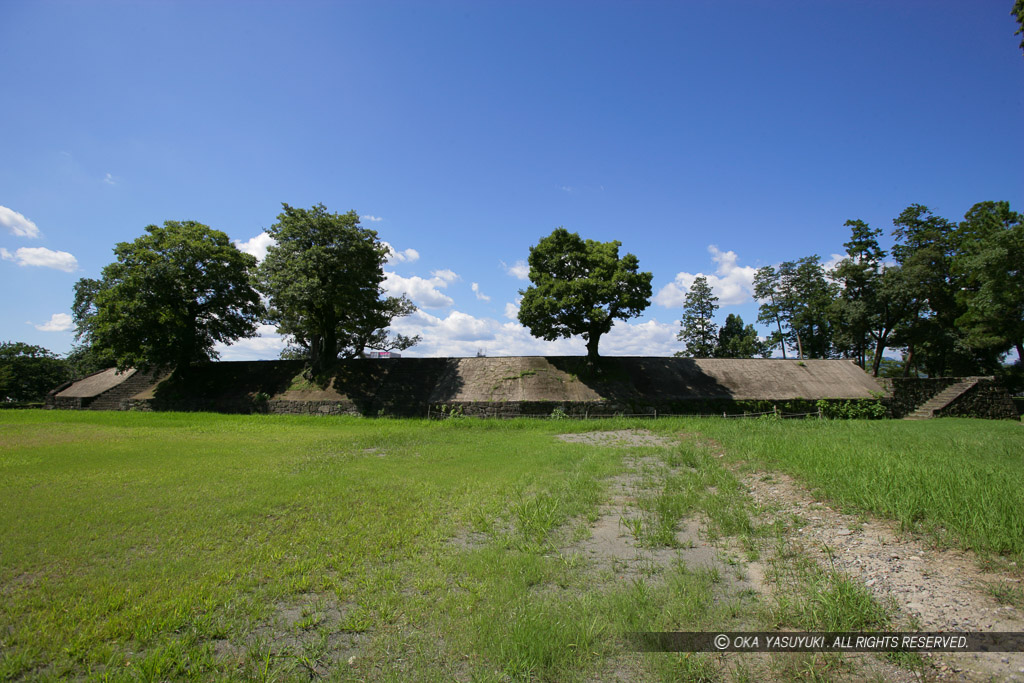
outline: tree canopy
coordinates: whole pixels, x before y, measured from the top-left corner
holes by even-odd
[[[227,343],[254,335],[264,308],[250,283],[250,269],[256,265],[255,258],[238,250],[226,234],[194,221],[166,221],[162,227],[146,226],[146,234],[131,242],[118,243],[114,250],[117,260],[104,268],[100,279],[81,279],[75,286],[74,318],[77,326],[77,337],[100,353],[114,360],[118,368],[177,368],[219,357],[213,346],[217,343]]]
[[[638,258],[631,253],[619,256],[620,241],[600,242],[583,238],[560,227],[531,247],[528,261],[531,286],[519,292],[522,296],[518,319],[535,336],[549,341],[581,334],[586,342],[588,360],[592,365],[598,358],[599,338],[610,330],[616,319],[626,319],[640,315],[649,304],[653,275],[649,272],[638,272]]]
[[[270,305],[268,316],[280,333],[290,335],[301,354],[308,357],[315,372],[326,370],[339,356],[352,357],[361,355],[364,349],[399,350],[407,348],[419,341],[419,337],[389,336],[387,329],[393,319],[416,311],[413,303],[404,297],[385,297],[381,285],[384,279],[383,267],[389,255],[388,247],[378,239],[376,231],[361,227],[357,212],[331,213],[321,203],[309,209],[295,208],[283,203],[283,211],[267,232],[275,241],[257,271],[258,288],[268,297]]]
[[[719,308],[717,304],[718,298],[714,295],[705,276],[698,276],[694,281],[684,299],[684,305],[680,331],[677,335],[677,339],[685,343],[685,350],[676,352],[676,356],[700,358],[710,358],[716,355],[718,343],[718,327],[713,321],[714,313]]]
[[[717,347],[715,351],[715,358],[752,358],[756,356],[769,357],[771,353],[771,345],[760,339],[753,325],[745,325],[740,315],[729,314],[725,322],[718,332]]]
[[[0,346],[0,402],[13,402],[17,403],[42,401],[48,392],[69,379],[71,375],[67,362],[45,348],[20,342],[2,342]]]

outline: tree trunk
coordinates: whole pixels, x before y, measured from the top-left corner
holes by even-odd
[[[1015,345],[1018,355],[1018,364],[1024,367],[1024,343],[1018,340]]]
[[[914,353],[913,346],[908,346],[908,353],[904,360],[903,376],[908,377],[910,373],[911,366],[914,359]]]
[[[587,364],[592,368],[596,368],[597,363],[599,358],[598,353],[598,346],[600,337],[600,333],[590,333],[586,344],[587,352]]]
[[[878,377],[883,354],[886,347],[885,341],[887,340],[888,332],[879,335],[876,346],[872,369],[872,377]]]

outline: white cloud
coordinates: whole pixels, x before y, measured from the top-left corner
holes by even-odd
[[[517,298],[515,302],[508,302],[505,304],[504,315],[507,319],[517,321],[520,308],[521,298]]]
[[[430,308],[442,308],[454,304],[453,299],[440,291],[440,289],[446,288],[450,280],[440,277],[438,272],[458,278],[451,270],[434,272],[435,277],[425,279],[418,276],[404,277],[393,272],[385,271],[385,278],[381,285],[384,291],[393,296],[408,295],[419,307]]]
[[[839,264],[843,260],[848,256],[844,254],[836,254],[834,253],[830,255],[830,259],[826,261],[822,264],[824,270],[828,273],[832,272]]]
[[[383,218],[371,215],[364,215],[360,217],[362,221],[363,220],[371,222],[382,222]]]
[[[521,280],[527,280],[529,276],[529,267],[524,260],[518,260],[511,266],[507,265],[503,260],[501,264],[507,274]]]
[[[678,273],[672,282],[662,288],[653,299],[653,303],[670,308],[678,308],[684,304],[686,294],[696,278],[702,276],[706,277],[713,292],[719,299],[719,305],[724,306],[743,304],[752,297],[755,268],[748,266],[744,267],[738,266],[736,253],[732,251],[723,252],[714,245],[709,245],[708,250],[717,266],[714,274],[706,275],[702,273],[693,274],[685,272]]]
[[[33,324],[37,330],[49,332],[62,332],[67,331],[73,328],[73,323],[72,318],[69,314],[63,313],[57,313],[52,315],[48,322],[38,325]]]
[[[412,315],[396,320],[391,327],[392,331],[408,335],[421,335],[422,342],[407,351],[405,355],[420,356],[473,356],[480,349],[490,356],[549,355],[586,355],[585,342],[579,337],[548,342],[533,337],[526,328],[516,322],[505,323],[489,318],[478,318],[455,310],[442,319],[422,311],[418,311]],[[670,356],[681,347],[675,339],[676,327],[653,320],[643,323],[617,322],[610,332],[602,337],[599,348],[603,356],[629,355]],[[515,306],[510,303],[506,308]]]
[[[0,248],[0,257],[4,260],[16,261],[19,266],[34,266],[51,268],[68,272],[74,272],[78,267],[77,259],[71,253],[60,251],[55,251],[41,247],[34,248],[19,248],[12,254],[8,250]]]
[[[481,292],[478,283],[474,282],[471,284],[471,288],[475,295],[478,300],[486,301],[490,301],[491,297]]]
[[[275,327],[271,325],[260,325],[257,330],[257,336],[247,339],[240,339],[230,345],[222,344],[216,344],[215,349],[220,355],[222,360],[231,361],[273,359],[279,357],[280,353],[288,344],[289,339],[277,333]]]
[[[0,224],[6,228],[10,234],[18,237],[35,238],[40,237],[40,232],[36,224],[20,213],[1,205],[0,206]]]
[[[235,240],[234,243],[238,249],[245,253],[255,256],[259,262],[266,258],[267,250],[270,246],[276,246],[276,241],[265,231],[247,241]]]
[[[106,173],[103,181],[104,183],[112,186],[117,184],[117,183],[111,173]]]
[[[420,255],[415,249],[409,248],[399,252],[389,243],[385,241],[381,243],[388,249],[389,255],[387,261],[389,263],[413,262],[419,259]]]
[[[440,279],[447,283],[460,279],[458,275],[449,269],[443,269],[441,270],[435,270],[431,272],[435,279]]]

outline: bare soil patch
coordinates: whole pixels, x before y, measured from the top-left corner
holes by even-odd
[[[897,627],[907,630],[938,631],[1024,631],[1024,615],[1017,608],[998,604],[986,589],[986,585],[1019,583],[1019,577],[980,569],[977,556],[970,552],[936,549],[923,540],[899,532],[898,525],[893,522],[844,514],[817,499],[801,484],[785,474],[758,472],[743,476],[742,480],[766,516],[800,521],[791,532],[797,542],[823,566],[832,566],[864,585],[883,603],[895,603],[899,612]],[[924,656],[935,664],[936,678],[978,681],[999,680],[1024,681],[1024,653],[975,653],[961,654],[933,653]]]

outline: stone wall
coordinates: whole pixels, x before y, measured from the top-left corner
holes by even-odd
[[[877,378],[885,389],[888,396],[887,402],[893,418],[899,419],[904,417],[948,387],[962,380],[962,378]]]
[[[937,416],[953,416],[995,419],[1019,419],[1020,415],[1005,387],[996,379],[991,377],[978,378],[977,385],[964,393],[943,410],[937,412]],[[948,387],[961,381],[966,378],[879,378],[889,395],[887,401],[893,418],[901,418],[909,414]]]
[[[950,405],[936,413],[937,416],[949,417],[953,416],[966,417],[975,417],[993,419],[1019,419],[1020,415],[1010,395],[1000,382],[994,378],[981,378],[976,385],[954,400]]]

